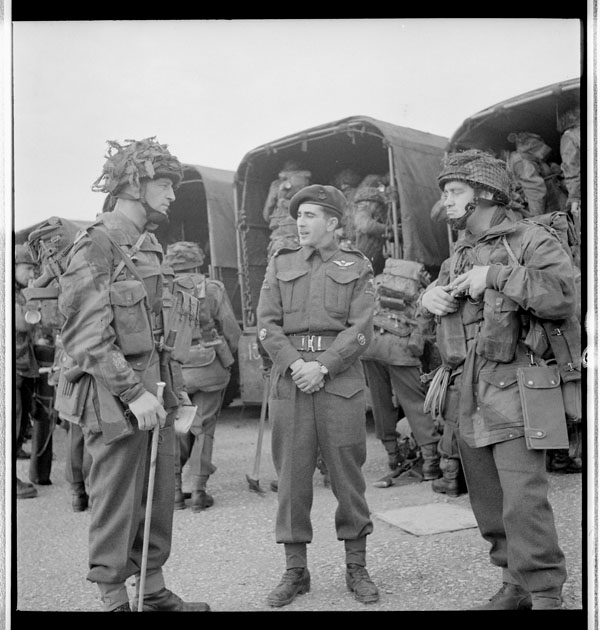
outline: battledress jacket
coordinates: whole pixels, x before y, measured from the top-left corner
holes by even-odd
[[[468,299],[461,299],[460,312],[467,342],[467,354],[464,362],[453,370],[446,397],[443,415],[446,422],[459,427],[461,437],[472,447],[479,447],[524,436],[523,419],[516,374],[518,367],[529,365],[530,360],[522,341],[527,332],[526,327],[532,316],[542,319],[559,320],[568,318],[575,312],[576,292],[572,262],[556,236],[540,225],[517,220],[513,212],[507,209],[507,216],[501,223],[476,236],[469,234],[457,242],[454,254],[443,263],[438,277],[432,285],[447,285],[454,277],[476,265],[490,265],[486,280],[487,287],[498,292],[488,302],[484,299],[476,303]],[[523,328],[518,335],[519,341],[513,358],[506,362],[493,361],[475,352],[479,338],[485,336],[487,317],[491,321],[501,313],[516,310]],[[503,242],[505,238],[519,265],[513,262]],[[443,328],[438,323],[438,335],[443,334]]]
[[[156,394],[156,383],[161,380],[158,352],[155,348],[148,309],[157,316],[161,311],[163,282],[160,266],[163,254],[161,246],[154,235],[146,233],[133,258],[133,263],[143,283],[143,288],[125,266],[114,283],[112,277],[122,258],[111,245],[103,230],[107,230],[125,252],[131,250],[141,237],[141,232],[129,218],[116,210],[101,215],[96,224],[97,228],[86,231],[76,238],[67,268],[60,280],[59,307],[65,318],[61,338],[66,354],[86,373],[126,404],[135,400],[146,391]],[[169,381],[164,396],[165,408],[173,407],[178,403]],[[130,282],[131,290],[117,300],[115,288],[119,281]],[[141,341],[133,355],[125,347],[135,338]],[[113,305],[122,304],[121,322],[116,322]],[[90,410],[90,405],[86,404],[86,416]],[[147,303],[143,298],[144,289],[147,296]],[[117,336],[117,324],[121,331]]]
[[[336,336],[332,344],[318,356],[318,360],[329,369],[330,378],[334,378],[357,360],[369,344],[373,334],[372,320],[374,301],[373,272],[369,260],[360,252],[351,248],[340,248],[335,241],[328,247],[318,250],[305,246],[279,250],[269,261],[261,291],[257,313],[257,318],[260,340],[276,368],[283,374],[294,361],[304,357],[287,336],[294,334],[306,334]]]

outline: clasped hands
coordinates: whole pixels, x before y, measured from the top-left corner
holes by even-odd
[[[446,285],[436,286],[428,290],[423,294],[421,302],[423,307],[435,315],[442,316],[455,312],[458,308],[459,303],[457,298],[463,296],[468,296],[475,300],[480,299],[487,287],[486,282],[489,266],[475,266],[470,270],[461,274],[455,278],[452,282]]]
[[[324,385],[324,376],[320,370],[320,364],[316,361],[309,361],[307,362],[302,359],[298,359],[289,366],[292,374],[292,378],[297,387],[304,393],[311,394],[321,389]]]

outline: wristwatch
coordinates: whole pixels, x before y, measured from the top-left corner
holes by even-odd
[[[324,375],[327,375],[329,372],[328,368],[319,361],[316,362],[319,364],[320,373]]]

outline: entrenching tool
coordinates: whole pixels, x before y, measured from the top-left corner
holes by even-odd
[[[263,394],[259,424],[259,429],[257,443],[257,447],[254,464],[253,472],[253,476],[246,475],[250,490],[261,494],[265,492],[260,486],[258,477],[259,472],[262,444],[264,432],[264,427],[266,418],[268,403],[269,386],[270,380],[269,376],[265,374],[264,379]]]
[[[147,565],[150,527],[153,499],[154,485],[160,426],[159,422],[153,429],[150,464],[146,506],[144,528],[142,559],[142,564],[140,574],[138,607],[136,612],[143,612],[143,603]],[[158,382],[156,396],[161,405],[163,404],[163,393],[166,383],[162,382]]]

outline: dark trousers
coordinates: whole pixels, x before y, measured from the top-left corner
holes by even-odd
[[[398,419],[398,410],[392,403],[394,394],[406,417],[415,440],[418,446],[426,444],[437,443],[440,438],[431,416],[423,411],[423,405],[426,394],[423,384],[420,380],[419,368],[415,366],[400,366],[385,364],[378,361],[362,360],[372,400],[372,408],[376,437],[382,441],[394,441],[396,437],[396,426]]]
[[[65,475],[66,480],[73,488],[79,489],[88,482],[91,463],[91,456],[85,446],[84,434],[80,425],[69,422],[65,422],[68,430]]]
[[[224,389],[211,392],[194,392],[190,397],[193,405],[197,406],[196,414],[190,431],[185,434],[177,434],[176,439],[176,451],[177,455],[175,464],[177,473],[181,473],[183,468],[188,461],[191,470],[192,490],[205,490],[208,478],[216,469],[212,462],[214,443],[214,435],[225,391]]]
[[[558,595],[566,578],[565,557],[559,546],[552,508],[548,500],[548,482],[545,464],[545,450],[527,450],[524,437],[483,447],[471,448],[459,437],[460,453],[467,484],[470,502],[482,536],[491,544],[490,557],[492,563],[503,569],[503,581],[519,584],[529,592],[552,591]]]
[[[327,382],[324,388],[313,394],[305,394],[298,390],[289,375],[279,376],[273,369],[269,407],[272,423],[272,456],[278,479],[278,509],[276,523],[276,539],[278,543],[310,543],[313,535],[310,513],[313,500],[313,478],[319,450],[329,472],[332,491],[338,503],[334,518],[338,540],[356,540],[372,532],[373,526],[365,496],[366,485],[361,468],[366,459],[366,435],[364,381],[360,364],[348,368],[347,378]]]
[[[33,405],[35,386],[35,379],[23,376],[17,373],[15,376],[15,405],[14,428],[14,440],[13,445],[16,452],[22,445],[24,441],[24,428],[26,424],[30,422],[29,417]]]
[[[53,409],[55,388],[47,383],[47,375],[41,375],[35,380],[34,397],[35,403],[32,418],[31,454],[29,464],[29,477],[31,482],[43,484],[50,482],[53,451],[53,434],[55,426],[55,413]]]
[[[85,445],[91,455],[90,484],[91,519],[89,533],[89,567],[88,580],[101,583],[116,584],[124,583],[130,576],[139,574],[142,562],[143,538],[151,451],[152,431],[141,431],[135,428],[134,433],[108,446],[103,443],[102,433],[93,433],[84,427]],[[147,568],[148,574],[160,571],[170,554],[171,546],[174,503],[174,428],[168,419],[169,426],[160,430],[149,538]]]

